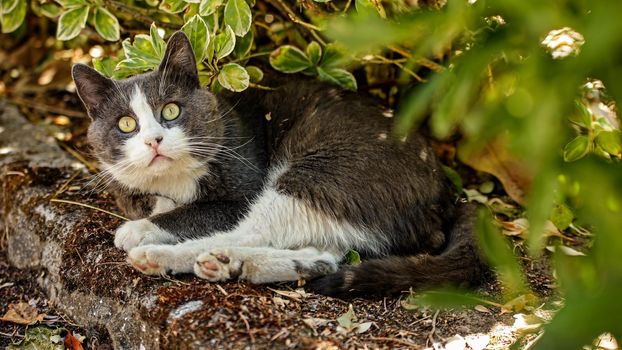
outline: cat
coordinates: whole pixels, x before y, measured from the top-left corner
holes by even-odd
[[[251,89],[235,94],[216,94],[201,88],[191,44],[181,31],[171,35],[159,69],[117,81],[105,77],[86,65],[78,64],[71,70],[78,94],[92,120],[88,132],[88,140],[116,192],[117,202],[125,213],[135,219],[122,224],[115,233],[114,245],[128,252],[128,261],[144,274],[190,273],[212,282],[241,279],[255,283],[306,280],[308,288],[319,293],[339,296],[359,294],[387,293],[446,284],[478,284],[485,269],[473,237],[473,207],[458,200],[452,186],[426,139],[414,132],[402,139],[394,138],[392,112],[381,107],[374,99],[308,79],[279,79],[273,91]],[[339,266],[350,249],[360,252],[364,258],[360,265]]]

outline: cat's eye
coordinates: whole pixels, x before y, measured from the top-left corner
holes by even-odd
[[[136,120],[133,118],[129,116],[123,116],[119,119],[118,124],[118,126],[121,131],[125,133],[129,133],[135,130],[137,125]]]
[[[167,103],[163,108],[161,114],[164,119],[170,121],[176,119],[180,114],[180,107],[175,103]]]

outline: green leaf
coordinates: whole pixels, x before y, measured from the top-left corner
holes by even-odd
[[[249,74],[250,82],[254,83],[258,83],[262,80],[264,75],[263,71],[259,68],[255,66],[249,65],[251,66],[246,66],[245,68]]]
[[[210,38],[208,28],[205,22],[199,15],[195,15],[183,26],[181,30],[187,35],[192,45],[197,63],[199,63],[203,60],[208,43],[209,45]]]
[[[200,2],[199,13],[202,16],[207,16],[213,14],[219,7],[223,5],[223,0],[203,0]]]
[[[346,262],[350,265],[359,265],[361,262],[360,254],[357,251],[353,250],[349,250],[345,257]]]
[[[86,0],[55,0],[57,3],[61,5],[64,9],[68,9],[86,6],[87,4]]]
[[[40,8],[41,14],[49,18],[55,18],[59,16],[61,12],[61,7],[53,3],[45,3],[40,6]]]
[[[460,176],[453,168],[449,167],[443,165],[443,169],[445,173],[450,180],[454,185],[458,193],[461,193],[463,189],[463,182]]]
[[[163,39],[159,34],[156,26],[155,22],[151,24],[150,31],[150,40],[153,50],[157,57],[161,59],[164,57],[166,46],[166,44]]]
[[[325,69],[322,67],[318,67],[317,70],[320,80],[332,83],[337,85],[345,89],[353,91],[357,91],[357,84],[355,79],[353,75],[349,72],[343,69],[337,68],[331,68]]]
[[[119,23],[116,17],[106,9],[102,7],[97,7],[95,11],[95,28],[99,35],[103,38],[109,41],[118,41],[120,36],[119,27]]]
[[[136,57],[132,58],[127,58],[119,62],[116,67],[116,70],[127,70],[133,73],[143,72],[155,68],[153,64],[143,59]]]
[[[254,34],[252,30],[249,30],[244,36],[236,40],[236,44],[234,49],[234,53],[236,57],[241,58],[245,57],[251,50],[254,38]]]
[[[621,152],[622,152],[621,135],[620,131],[601,131],[596,137],[595,141],[603,150],[612,155],[616,156],[620,156]]]
[[[589,151],[589,141],[588,137],[584,135],[580,135],[570,142],[564,147],[563,157],[566,162],[570,162],[575,161],[584,157]]]
[[[224,22],[232,28],[234,32],[237,36],[244,36],[250,29],[251,24],[252,20],[252,16],[251,11],[249,6],[245,0],[228,0],[225,6],[224,15]]]
[[[7,14],[11,12],[17,8],[19,1],[20,0],[1,0],[0,3],[0,14]]]
[[[146,69],[151,69],[155,68],[160,64],[162,57],[158,57],[152,44],[150,36],[142,35],[143,34],[134,36],[134,43],[132,44],[130,43],[130,39],[125,39],[122,43],[126,59],[135,59],[139,62],[145,62],[149,68]]]
[[[216,60],[219,60],[229,55],[233,51],[235,46],[236,38],[235,34],[230,26],[226,25],[225,30],[214,38],[214,52]]]
[[[560,204],[555,206],[551,214],[551,220],[556,227],[560,230],[564,230],[570,226],[574,219],[574,214],[565,204]]]
[[[183,11],[188,5],[188,3],[183,0],[163,0],[159,7],[159,9],[169,13],[175,14]]]
[[[102,74],[108,77],[112,77],[113,75],[116,64],[116,62],[112,59],[108,57],[103,57],[105,58],[95,58],[92,60],[93,66],[93,68]]]
[[[327,68],[332,68],[343,67],[347,62],[347,51],[344,47],[334,43],[329,43],[331,44],[326,45],[324,54],[320,62],[320,66]]]
[[[272,52],[269,59],[271,66],[277,70],[284,73],[297,73],[313,66],[306,54],[296,47],[289,45],[283,45]]]
[[[27,11],[27,5],[26,0],[14,0],[14,2],[2,0],[0,9],[2,13],[0,16],[0,24],[2,27],[2,33],[10,33],[18,29],[23,22]]]
[[[321,46],[316,41],[312,41],[307,47],[305,51],[309,59],[313,65],[317,65],[319,62],[321,58],[322,52]]]
[[[82,7],[74,8],[64,12],[61,16],[58,23],[56,36],[58,40],[65,41],[70,40],[78,36],[80,32],[85,26],[88,15],[89,10],[89,6],[84,6]]]
[[[250,78],[248,72],[241,66],[235,63],[229,63],[224,65],[220,71],[218,77],[218,82],[225,88],[229,90],[237,92],[245,90],[249,86]]]

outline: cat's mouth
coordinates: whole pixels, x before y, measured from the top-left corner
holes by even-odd
[[[158,153],[154,155],[148,166],[151,166],[157,163],[169,161],[172,161],[172,158],[169,157]]]

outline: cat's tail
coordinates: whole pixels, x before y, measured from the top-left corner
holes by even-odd
[[[411,288],[427,288],[445,285],[454,285],[466,286],[475,285],[481,281],[487,270],[481,259],[474,235],[475,207],[470,204],[461,204],[457,209],[456,221],[449,234],[449,240],[446,249],[438,255],[423,254],[411,256],[395,256],[365,261],[359,265],[342,267],[338,272],[310,281],[307,285],[310,289],[320,294],[345,297],[360,294],[386,294],[407,291]]]

